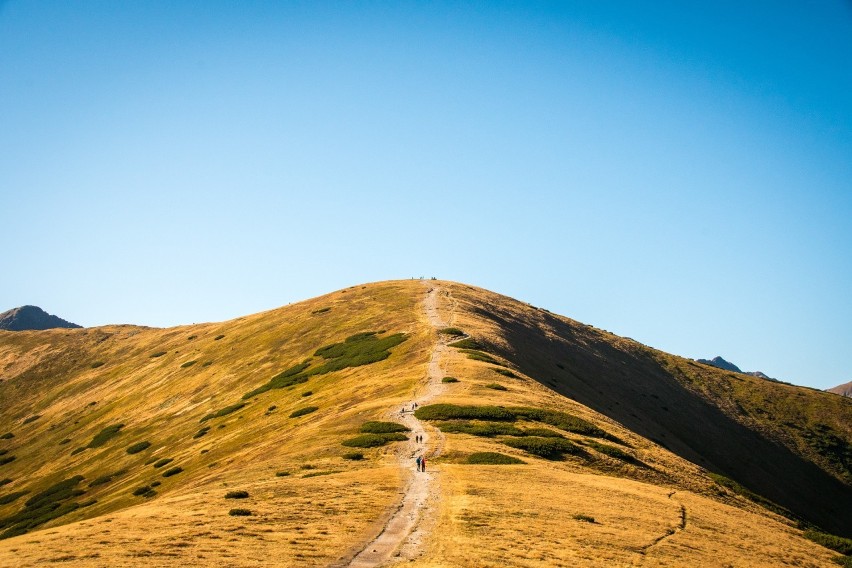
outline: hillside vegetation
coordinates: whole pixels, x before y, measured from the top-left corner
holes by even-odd
[[[245,566],[275,562],[290,566],[345,565],[379,533],[411,480],[416,444],[399,411],[417,399],[437,362],[443,378],[438,396],[413,412],[429,432],[430,474],[436,480],[410,564],[429,566],[525,566],[637,564],[833,566],[840,553],[825,546],[852,528],[850,496],[851,401],[842,397],[731,373],[675,357],[485,290],[448,282],[393,281],[353,287],[301,303],[227,322],[159,329],[125,326],[0,334],[0,566],[33,566],[56,562],[87,566],[131,564]],[[436,329],[424,312],[424,300],[431,292],[446,326]]]

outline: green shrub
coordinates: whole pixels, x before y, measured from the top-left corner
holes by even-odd
[[[544,428],[529,428],[524,430],[524,435],[530,436],[547,437],[562,438],[563,436],[557,432]]]
[[[197,432],[193,435],[193,439],[197,439],[204,436],[205,435],[209,432],[210,428],[210,426],[204,426]]]
[[[587,440],[584,444],[605,455],[627,462],[636,462],[636,458],[627,452],[617,447],[590,440]]]
[[[22,423],[23,424],[28,424],[37,420],[42,417],[40,416],[42,415],[32,415],[25,419]]]
[[[314,370],[311,374],[322,374],[347,368],[361,366],[384,360],[390,356],[390,350],[403,342],[407,339],[407,335],[402,333],[393,334],[383,338],[377,337],[378,332],[364,332],[350,336],[343,342],[330,345],[317,350],[314,355],[326,359],[326,363]]]
[[[494,390],[503,391],[508,391],[508,388],[502,385],[495,383],[491,383],[484,386],[487,388]]]
[[[804,532],[803,536],[825,547],[847,556],[852,556],[852,539],[842,537],[814,530],[808,530]]]
[[[224,338],[226,336],[223,334],[221,334],[214,337],[214,341],[218,341]]]
[[[449,346],[459,349],[465,350],[469,350],[482,351],[486,352],[489,350],[487,348],[476,340],[472,338],[468,338],[450,343],[449,342]]]
[[[187,368],[192,366],[193,365],[198,361],[195,360],[191,360],[186,362],[181,365],[181,368]]]
[[[119,434],[120,430],[124,427],[124,424],[116,424],[107,427],[93,437],[87,447],[90,448],[95,448],[100,447]]]
[[[225,499],[243,499],[249,497],[249,492],[242,490],[236,490],[232,491],[228,491],[225,495]]]
[[[594,518],[590,516],[583,514],[576,514],[572,516],[576,520],[593,524],[597,523],[596,522]]]
[[[158,351],[160,352],[156,352],[150,355],[150,358],[157,358],[161,357],[167,353],[166,351]]]
[[[212,365],[213,361],[207,361],[202,364],[202,367],[207,367],[211,365]]]
[[[330,311],[332,307],[323,307],[325,308],[320,308],[312,311],[311,314],[316,315],[326,313]]]
[[[104,365],[104,362],[100,361],[95,361],[97,362],[93,362],[90,366],[93,370],[94,369],[98,368]]]
[[[524,436],[526,433],[512,424],[498,422],[494,423],[490,422],[478,423],[466,421],[447,421],[437,423],[438,428],[443,432],[448,433],[462,433],[482,437],[493,437],[501,435],[518,436]]]
[[[531,454],[552,460],[558,460],[563,458],[564,454],[579,454],[583,451],[577,446],[568,440],[563,438],[528,436],[526,437],[514,438],[502,441],[505,444],[514,448],[523,450]]]
[[[272,405],[268,407],[267,412],[272,412],[277,409],[277,407],[276,405]]]
[[[408,439],[404,434],[398,433],[387,433],[385,434],[363,434],[347,440],[343,441],[342,445],[349,447],[369,448],[382,446],[395,441],[404,441]]]
[[[3,505],[11,503],[15,501],[19,498],[28,493],[27,491],[20,491],[18,492],[14,492],[1,496],[0,497],[0,505]]]
[[[101,485],[107,484],[107,483],[111,482],[116,474],[106,474],[108,475],[99,476],[89,483],[89,487],[95,487]]]
[[[26,501],[26,506],[32,508],[43,506],[45,504],[64,500],[84,493],[74,488],[84,479],[82,475],[77,475],[57,483],[45,490],[36,494]]]
[[[62,440],[57,444],[61,445],[65,445],[71,442],[71,441],[72,440],[67,438]]]
[[[0,436],[0,439],[10,439],[14,437],[14,435],[12,432],[8,432]]]
[[[276,477],[286,477],[291,475],[291,473],[286,471],[279,471],[275,473]]]
[[[290,418],[294,418],[309,414],[314,412],[318,410],[319,408],[315,406],[309,406],[293,411],[289,416]]]
[[[448,376],[442,378],[442,383],[456,383],[460,381],[457,378]]]
[[[78,447],[72,451],[70,455],[73,456],[78,454],[81,453],[87,449],[88,448],[82,447]]]
[[[165,466],[173,461],[173,458],[162,458],[153,463],[153,467],[156,468],[160,468]]]
[[[8,538],[26,533],[31,529],[72,512],[81,506],[77,503],[62,503],[70,499],[81,495],[86,492],[75,488],[84,477],[78,475],[62,481],[35,495],[26,501],[24,509],[10,516],[0,520],[0,530],[6,529],[0,535],[0,539]]]
[[[419,419],[426,420],[476,419],[490,421],[515,421],[515,415],[503,407],[491,406],[465,406],[449,404],[434,404],[419,407],[415,412],[415,416]]]
[[[132,493],[135,496],[142,496],[147,498],[156,495],[156,491],[154,491],[150,485],[144,485],[146,486],[141,486],[135,489]]]
[[[309,478],[328,475],[339,473],[339,471],[329,470],[331,471],[320,471],[308,473],[303,475],[302,478]]]
[[[143,441],[134,444],[130,446],[126,449],[126,453],[131,454],[135,454],[145,450],[152,445],[149,441]]]
[[[308,397],[313,395],[313,392],[311,391],[306,391],[300,394],[303,397]]]
[[[250,516],[253,514],[250,510],[242,508],[234,508],[229,511],[229,515],[232,516]]]
[[[162,476],[165,477],[170,477],[179,474],[183,472],[183,469],[180,467],[173,467],[163,472]]]
[[[519,418],[523,418],[530,421],[542,422],[561,429],[567,431],[593,437],[600,437],[605,438],[609,437],[607,432],[580,418],[564,412],[544,409],[524,407],[513,407],[508,409],[512,413]]]
[[[493,368],[492,370],[497,373],[506,377],[515,379],[519,378],[518,376],[511,371],[501,368]]]
[[[438,333],[451,336],[457,337],[461,337],[466,335],[461,329],[454,327],[447,327],[438,330]]]
[[[161,482],[158,480],[156,480],[152,482],[151,481],[150,485],[153,489],[153,487],[157,487],[161,485]]]
[[[241,409],[246,406],[246,403],[241,402],[226,407],[215,412],[206,415],[199,420],[203,423],[208,420],[228,415]]]
[[[364,457],[363,453],[357,452],[349,452],[342,455],[343,459],[345,459],[355,461],[359,461],[364,459]]]
[[[10,483],[12,483],[13,480],[9,478],[2,478],[4,479],[0,480],[0,486],[4,486]]]
[[[381,434],[400,432],[408,432],[411,430],[404,425],[393,422],[369,421],[362,424],[359,431],[362,433]]]
[[[469,350],[465,349],[460,351],[465,354],[469,359],[488,363],[498,365],[502,364],[501,363],[486,353],[474,350]]]
[[[0,457],[0,466],[5,465],[12,462],[16,460],[16,456],[12,455],[10,456],[6,456]]]
[[[466,461],[467,464],[486,465],[501,465],[522,464],[527,463],[517,458],[496,452],[478,452],[470,455]]]

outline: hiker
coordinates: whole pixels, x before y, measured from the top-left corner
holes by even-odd
[[[421,464],[422,460],[421,456],[417,456],[416,461],[416,463],[417,471],[421,471]]]
[[[420,461],[420,471],[425,472],[426,470],[426,458],[424,457],[422,457]]]

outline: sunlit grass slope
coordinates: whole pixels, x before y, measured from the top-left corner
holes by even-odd
[[[397,455],[410,446],[393,440],[406,434],[381,422],[423,390],[429,361],[437,342],[450,345],[441,349],[442,395],[417,410],[439,455],[429,461],[437,490],[430,500],[431,515],[414,566],[834,566],[838,554],[804,537],[799,520],[837,520],[832,532],[844,521],[824,506],[839,507],[850,493],[843,452],[849,443],[850,407],[825,400],[818,392],[706,368],[481,289],[448,282],[397,281],[358,286],[291,306],[227,322],[166,329],[123,327],[0,334],[0,458],[16,458],[0,466],[2,531],[28,529],[28,533],[0,540],[0,566],[29,566],[61,561],[79,565],[341,565],[373,537],[399,503],[404,481]],[[804,497],[783,497],[792,479],[819,486],[836,482],[835,502],[787,511],[770,501],[800,506]],[[438,309],[450,329],[435,331],[424,314],[424,298],[432,286],[439,286]],[[753,482],[787,467],[800,469],[767,485]],[[44,522],[31,528],[7,519],[27,513]],[[752,454],[741,464],[738,443]]]

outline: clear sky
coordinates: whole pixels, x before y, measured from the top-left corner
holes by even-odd
[[[688,358],[723,356],[744,369],[823,389],[852,379],[852,3],[844,1],[584,2],[98,2],[13,0],[0,3],[0,311],[29,303],[85,326],[126,323],[160,326],[230,319],[369,281],[432,275],[488,288]]]

